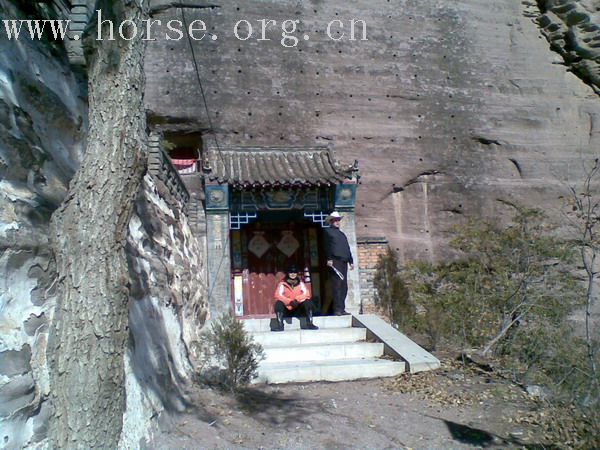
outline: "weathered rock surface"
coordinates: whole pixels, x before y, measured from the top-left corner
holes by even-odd
[[[542,0],[538,2],[541,14],[537,20],[552,48],[564,58],[566,64],[583,80],[591,84],[597,93],[600,85],[600,2],[596,0],[586,0],[582,1],[570,0]]]
[[[68,67],[58,44],[32,43],[27,38],[12,42],[3,37],[0,41],[0,419],[0,441],[5,448],[18,448],[36,443],[44,439],[49,413],[46,398],[50,389],[46,351],[49,322],[53,316],[54,300],[53,284],[54,272],[48,241],[48,222],[53,211],[57,208],[67,191],[69,182],[77,167],[83,150],[86,121],[86,107],[81,95],[81,85]],[[0,1],[1,19],[17,17],[19,13],[9,2]]]
[[[130,347],[127,356],[127,411],[124,418],[122,445],[128,448],[135,448],[156,422],[155,418],[163,411],[182,411],[187,402],[186,386],[191,380],[192,370],[189,357],[196,358],[201,327],[205,321],[208,310],[205,292],[205,278],[204,253],[189,227],[187,217],[180,212],[182,207],[161,182],[150,175],[146,175],[136,205],[136,211],[129,224],[128,255],[132,284],[129,319],[130,337]]]
[[[541,12],[536,6],[513,0],[457,0],[263,1],[213,1],[214,8],[185,12],[187,23],[200,18],[219,39],[206,38],[193,42],[210,117],[206,115],[187,39],[168,41],[159,35],[149,46],[146,62],[147,104],[157,124],[174,131],[205,131],[205,141],[214,145],[210,124],[221,145],[282,145],[309,146],[333,143],[341,161],[360,160],[362,178],[357,201],[357,236],[385,236],[404,258],[442,259],[449,254],[447,245],[453,226],[462,224],[466,217],[486,216],[498,220],[509,215],[511,211],[496,199],[518,201],[557,214],[563,180],[580,177],[580,158],[587,158],[599,147],[600,103],[594,90],[566,68],[563,57],[551,50],[536,21]],[[366,21],[369,41],[333,41],[326,37],[327,23],[342,19],[348,37],[350,18]],[[281,22],[287,19],[299,20],[298,46],[287,48],[281,45]],[[243,42],[232,35],[236,21],[244,19],[253,24],[253,37]],[[181,10],[171,9],[154,15],[157,20],[182,19]],[[261,18],[278,21],[266,33],[271,40],[260,41]],[[342,30],[334,23],[332,35]],[[597,23],[596,15],[590,15],[590,22]]]

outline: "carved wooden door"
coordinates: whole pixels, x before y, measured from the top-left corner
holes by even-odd
[[[284,277],[289,264],[295,264],[303,277],[305,268],[310,268],[311,276],[310,286],[313,291],[313,300],[320,301],[320,269],[322,265],[319,248],[320,233],[317,225],[310,223],[268,224],[258,222],[249,225],[237,232],[232,232],[232,298],[235,314],[241,317],[265,317],[274,315],[274,294],[277,284]]]

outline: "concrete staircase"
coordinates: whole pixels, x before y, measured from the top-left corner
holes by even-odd
[[[321,329],[317,330],[306,330],[304,319],[288,318],[285,323],[285,332],[273,332],[274,319],[253,319],[243,320],[245,329],[253,335],[255,341],[263,346],[266,358],[260,363],[258,376],[254,383],[277,383],[323,381],[336,381],[395,376],[410,369],[406,361],[389,347],[377,334],[398,337],[390,333],[390,329],[400,336],[404,336],[375,316],[336,316],[316,317],[314,323]],[[439,361],[409,340],[415,346],[431,357],[429,369],[439,367]],[[382,327],[388,334],[371,330],[361,323],[361,319],[370,323],[372,328]],[[383,358],[384,354],[391,354],[394,358]]]

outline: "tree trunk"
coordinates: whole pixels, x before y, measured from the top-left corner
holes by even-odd
[[[124,249],[129,221],[145,167],[146,123],[143,101],[145,82],[143,68],[145,43],[139,34],[143,28],[141,22],[147,16],[147,0],[125,0],[120,2],[105,1],[102,10],[102,16],[113,20],[116,40],[92,41],[92,51],[87,60],[89,88],[89,127],[86,152],[80,169],[72,180],[66,200],[51,218],[51,236],[58,272],[58,300],[51,338],[51,386],[54,420],[50,432],[51,447],[56,448],[116,448],[120,437],[125,401],[124,376],[124,353],[128,338],[128,272]],[[135,39],[125,40],[119,37],[118,26],[124,20],[133,20],[139,33]],[[133,26],[124,28],[127,38],[132,36]],[[108,37],[108,29],[103,29],[103,36]]]

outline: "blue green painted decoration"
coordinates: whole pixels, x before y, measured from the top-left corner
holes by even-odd
[[[354,183],[350,184],[340,184],[336,186],[335,203],[335,210],[353,210],[355,206],[357,185]]]
[[[206,185],[205,188],[206,210],[209,211],[225,211],[229,210],[229,186],[225,184],[221,185]]]

